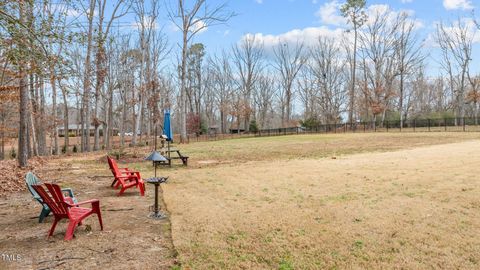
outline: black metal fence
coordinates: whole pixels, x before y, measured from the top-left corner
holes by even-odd
[[[254,133],[250,132],[231,134],[221,134],[219,133],[199,135],[191,134],[188,137],[189,141],[200,141],[219,140],[235,138],[252,137],[277,136],[298,134],[343,133],[392,132],[480,132],[480,123],[479,119],[473,118],[432,118],[430,119],[411,119],[403,122],[402,126],[400,120],[386,120],[382,123],[369,121],[370,122],[337,123],[327,124],[323,124],[313,127],[308,128],[304,127],[294,127],[267,129],[260,130]]]

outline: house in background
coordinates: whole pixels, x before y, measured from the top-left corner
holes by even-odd
[[[68,127],[69,128],[65,129],[63,121],[59,123],[58,128],[58,133],[60,137],[66,136],[64,135],[68,133],[70,137],[74,137],[81,136],[82,128],[81,124],[79,124],[80,113],[77,109],[73,107],[68,107]],[[111,134],[114,136],[118,135],[119,129],[113,126],[110,130]],[[95,128],[92,124],[91,126],[90,124],[89,131],[90,136],[94,136]],[[64,110],[63,106],[59,106],[58,111],[58,115],[64,115]],[[99,132],[101,137],[103,135],[103,125],[100,125]]]
[[[59,126],[58,129],[58,133],[60,137],[66,136],[64,135],[67,134],[71,137],[74,137],[81,136],[82,128],[83,127],[79,124],[69,124],[68,126],[68,130],[66,131],[63,125]],[[109,130],[113,136],[117,136],[119,132],[118,128],[113,128]],[[89,128],[89,132],[90,136],[94,136],[95,128],[92,124]],[[99,131],[100,136],[103,136],[103,128],[104,127],[100,126]]]
[[[59,126],[58,129],[58,133],[60,137],[66,136],[64,135],[67,134],[71,137],[76,137],[81,135],[81,130],[82,126],[79,124],[69,124],[68,127],[67,132],[63,125]],[[90,126],[89,129],[90,136],[93,136],[94,134],[95,128],[94,126]],[[100,133],[102,133],[102,130],[100,130]]]

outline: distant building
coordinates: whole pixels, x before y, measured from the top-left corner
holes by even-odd
[[[65,132],[65,128],[63,126],[59,126],[58,129],[58,135],[62,137],[66,135],[64,134],[69,134],[69,136],[73,137],[80,136],[82,131],[82,126],[79,124],[70,124],[69,123],[67,132]],[[89,128],[89,130],[90,136],[94,136],[95,128],[92,124]],[[118,129],[114,127],[111,131],[113,135],[117,135],[118,133]],[[101,125],[100,128],[100,136],[103,136],[103,129]]]
[[[70,124],[68,125],[68,129],[66,132],[63,125],[58,127],[58,135],[62,137],[66,135],[64,134],[69,134],[69,136],[76,136],[74,137],[81,135],[81,132],[82,126],[78,124]],[[89,128],[91,137],[94,133],[95,128],[94,126],[90,126]]]

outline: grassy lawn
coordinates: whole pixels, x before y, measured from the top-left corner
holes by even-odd
[[[146,218],[153,199],[153,188],[148,185],[146,197],[140,197],[135,190],[120,198],[109,186],[111,181],[103,153],[80,155],[53,159],[38,173],[44,178],[73,188],[81,200],[96,198],[101,199],[106,231],[99,231],[94,217],[86,220],[93,230],[77,229],[77,238],[72,242],[63,242],[64,224],[58,228],[54,237],[48,240],[44,237],[52,221],[39,225],[34,218],[40,209],[25,191],[0,200],[0,232],[0,250],[21,254],[26,259],[19,265],[25,268],[59,267],[73,269],[105,266],[126,269],[141,265],[148,269],[172,269],[178,261],[183,269],[286,269],[405,268],[410,269],[443,268],[478,269],[480,262],[480,215],[479,208],[480,141],[478,133],[379,133],[375,134],[349,134],[309,135],[251,138],[195,143],[177,146],[183,154],[190,156],[188,167],[180,166],[178,159],[172,168],[158,168],[158,174],[170,177],[169,184],[162,185],[164,202],[171,219],[159,222]],[[150,162],[135,162],[127,166],[141,171],[144,178],[153,176],[153,169]],[[144,147],[132,151],[142,156],[150,151]],[[0,268],[15,269],[14,264],[0,263]]]
[[[164,198],[171,215],[173,242],[185,269],[247,269],[390,268],[394,267],[413,268],[479,268],[480,241],[477,236],[480,232],[478,193],[480,185],[477,153],[480,149],[480,141],[469,141],[479,136],[475,134],[452,133],[422,134],[380,134],[314,135],[243,139],[186,145],[180,148],[194,158],[193,168],[161,171],[171,177],[171,182],[164,186]],[[203,160],[217,160],[226,163],[216,166],[204,166]],[[461,142],[467,142],[434,146],[427,145]]]
[[[316,134],[269,137],[243,138],[218,141],[195,143],[187,145],[181,145],[181,150],[191,156],[193,161],[192,166],[198,160],[200,165],[220,163],[234,163],[250,161],[299,159],[308,158],[320,158],[366,152],[382,152],[428,145],[456,142],[480,138],[480,133],[433,133],[357,133],[320,135]]]

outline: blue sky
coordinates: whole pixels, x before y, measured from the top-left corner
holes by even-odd
[[[317,39],[320,34],[335,38],[339,37],[349,27],[339,12],[339,7],[347,0],[226,0],[229,9],[237,14],[227,24],[208,27],[206,31],[201,32],[195,37],[194,42],[200,42],[205,45],[208,54],[218,53],[223,49],[230,51],[232,46],[242,40],[245,35],[249,34],[256,35],[265,45],[267,49],[280,40],[294,42],[299,39],[304,40],[307,45]],[[434,60],[438,58],[438,51],[433,43],[432,34],[435,30],[435,23],[441,21],[448,24],[459,18],[470,21],[473,26],[473,9],[480,9],[480,0],[367,0],[368,10],[372,11],[388,7],[389,12],[396,13],[406,11],[413,15],[416,21],[418,34],[421,39],[427,40],[425,50],[430,56],[427,60],[428,73],[433,76],[438,75],[440,71],[439,64]],[[181,34],[167,18],[166,7],[162,4],[161,12],[158,25],[168,37],[169,43],[173,46],[172,61],[176,62],[176,56],[180,51],[177,45],[181,40]],[[473,49],[471,71],[475,74],[480,73],[480,31],[476,31]],[[135,14],[130,14],[120,19],[121,24],[130,32],[133,28],[127,25],[135,25]],[[207,0],[207,5],[216,6],[225,2],[225,0]],[[157,0],[162,3],[175,3],[176,0]],[[480,11],[476,11],[476,17],[480,22]],[[75,9],[73,13],[80,14]],[[194,0],[187,0],[191,4]],[[148,4],[149,0],[145,0]]]
[[[310,35],[325,34],[335,36],[347,27],[338,12],[338,8],[345,0],[231,0],[227,1],[229,9],[238,14],[225,25],[213,26],[196,36],[194,42],[201,42],[205,44],[208,53],[214,53],[224,49],[228,50],[246,34],[257,34],[265,43],[267,47],[278,38],[284,39],[301,37]],[[473,8],[480,8],[480,0],[392,0],[388,1],[371,0],[366,3],[371,8],[387,5],[392,12],[406,10],[412,13],[418,22],[418,32],[420,37],[428,39],[430,34],[434,31],[436,22],[441,21],[448,23],[459,18],[471,19]],[[161,18],[159,24],[164,26],[164,30],[173,45],[180,41],[180,34],[176,32],[166,18]],[[475,41],[473,59],[480,63],[480,33],[477,32]],[[427,60],[429,64],[429,73],[438,73],[438,66],[432,58]],[[224,1],[210,0],[207,4],[214,6]],[[472,65],[472,71],[480,72],[480,64]],[[435,55],[435,47],[426,49]],[[479,11],[476,18],[480,18]]]

